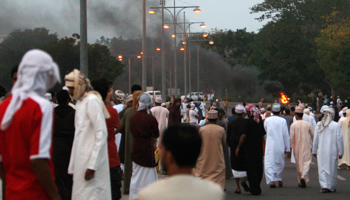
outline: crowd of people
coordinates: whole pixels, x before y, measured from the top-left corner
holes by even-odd
[[[318,119],[307,105],[300,103],[296,106],[285,107],[278,103],[263,107],[262,102],[257,105],[251,104],[236,104],[232,110],[232,116],[227,117],[228,101],[224,100],[223,105],[217,100],[209,105],[204,101],[192,101],[188,99],[173,98],[167,103],[160,97],[152,97],[138,85],[133,85],[129,95],[120,90],[114,90],[111,82],[104,79],[90,81],[83,73],[76,69],[64,76],[64,81],[60,81],[60,74],[57,66],[49,54],[40,50],[30,50],[23,57],[18,67],[12,70],[13,87],[10,93],[0,100],[0,174],[3,186],[4,199],[121,199],[123,195],[129,195],[129,199],[209,199],[218,200],[225,198],[226,180],[233,177],[236,184],[235,194],[242,194],[241,189],[254,195],[260,195],[262,191],[260,186],[264,174],[269,188],[283,187],[282,175],[287,155],[296,165],[298,187],[305,188],[309,179],[308,174],[313,154],[317,159],[320,185],[322,193],[336,192],[337,168],[350,168],[349,134],[350,128],[350,111],[342,107],[340,113],[325,101],[325,105],[320,109],[322,116]],[[57,93],[46,93],[58,83],[62,85]],[[168,176],[158,181],[159,173]]]

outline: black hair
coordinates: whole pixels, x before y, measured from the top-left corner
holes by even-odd
[[[232,115],[233,115],[237,114],[235,112],[235,108],[234,107],[231,109]]]
[[[295,112],[295,107],[291,107],[291,111],[294,112]]]
[[[182,103],[181,102],[181,98],[175,98],[174,100],[174,104],[178,102]]]
[[[6,90],[1,84],[0,86],[0,97],[2,97],[6,95]]]
[[[142,90],[142,87],[140,85],[134,84],[131,88],[131,92],[133,95],[133,92],[138,90]]]
[[[225,114],[225,112],[221,107],[218,111],[218,113],[222,113]]]
[[[69,99],[70,101],[70,98],[68,92],[69,91],[63,90],[62,90],[58,92],[56,96],[58,104],[61,105],[66,105],[68,101]]]
[[[303,116],[303,113],[294,113],[300,118],[304,117]]]
[[[285,113],[288,115],[290,115],[290,109],[289,108],[285,108]]]
[[[202,144],[202,140],[200,136],[197,128],[193,126],[171,126],[163,132],[162,143],[167,151],[171,152],[174,158],[177,165],[181,167],[191,167],[195,166],[197,159],[200,154]]]
[[[279,115],[281,113],[279,112],[281,111],[277,112],[272,111],[273,114],[275,115]]]
[[[13,79],[14,74],[18,72],[18,67],[20,66],[16,65],[12,67],[14,68],[11,69],[11,79]]]
[[[101,96],[103,101],[106,99],[108,91],[110,88],[110,82],[105,79],[97,79],[99,80],[95,80],[91,82],[91,84],[95,91],[99,92]]]
[[[217,121],[217,119],[208,119],[209,122],[213,122],[212,123]]]

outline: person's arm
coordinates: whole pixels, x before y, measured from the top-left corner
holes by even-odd
[[[61,198],[56,188],[54,181],[52,180],[51,171],[49,167],[48,159],[32,159],[31,162],[34,172],[39,182],[42,186],[50,198],[50,199],[55,200],[60,200]]]
[[[312,153],[315,158],[317,158],[318,144],[319,140],[318,142],[319,138],[319,134],[317,130],[317,128],[316,126],[314,133],[314,137],[313,144]]]
[[[239,154],[239,151],[241,146],[244,142],[246,138],[246,134],[244,133],[243,133],[240,138],[239,143],[235,151],[235,154],[238,158]]]
[[[93,129],[91,134],[93,134],[95,138],[94,143],[89,160],[85,174],[85,180],[90,180],[95,177],[94,176],[95,171],[99,166],[98,167],[100,158],[101,160],[102,149],[103,149],[107,142],[107,133],[106,120],[103,113],[102,106],[97,96],[96,97],[89,99],[88,98],[87,107],[87,114]]]
[[[120,121],[120,123],[118,128],[116,132],[117,133],[125,134],[125,125],[126,115],[125,115],[127,110],[125,110],[122,118]]]
[[[337,141],[336,140],[337,144],[336,143],[337,147],[338,155],[339,159],[341,159],[344,153],[344,145],[342,132],[341,127],[337,124],[338,126],[336,131]]]
[[[293,150],[295,146],[294,145],[294,134],[295,134],[294,130],[294,126],[292,125],[291,124],[290,131],[290,145]]]

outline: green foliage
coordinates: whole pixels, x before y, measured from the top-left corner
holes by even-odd
[[[348,13],[345,15],[339,12],[333,12],[330,16],[326,17],[327,22],[321,32],[320,36],[316,38],[320,67],[325,71],[325,75],[326,79],[330,86],[332,90],[333,95],[338,94],[346,95],[350,86],[350,18]]]
[[[207,49],[210,49],[222,56],[226,62],[232,66],[239,64],[243,65],[247,65],[249,57],[252,52],[251,44],[253,43],[255,34],[254,32],[247,32],[246,29],[237,29],[235,32],[230,30],[226,31],[220,30],[214,30],[214,32],[209,34],[209,39],[215,41],[214,46],[207,43],[201,43],[202,46]],[[201,36],[197,37],[190,38],[190,40],[203,39]]]
[[[57,34],[50,34],[48,29],[42,28],[37,28],[33,30],[28,29],[23,31],[19,30],[14,30],[0,45],[0,69],[2,72],[0,76],[1,84],[4,84],[7,88],[11,87],[10,71],[13,66],[19,64],[20,61],[25,52],[31,49],[36,48],[41,49],[49,53],[60,68],[61,77],[63,81],[64,76],[75,68],[80,69],[80,47],[79,42],[80,36],[77,34],[73,34],[73,37],[66,37],[58,40]],[[111,55],[106,40],[102,43],[90,44],[88,46],[88,54],[89,74],[92,79],[103,78],[112,81],[123,72],[124,65]]]

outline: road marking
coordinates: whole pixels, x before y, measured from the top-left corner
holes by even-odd
[[[346,181],[347,180],[343,177],[339,175],[337,175],[337,178],[342,181]]]

